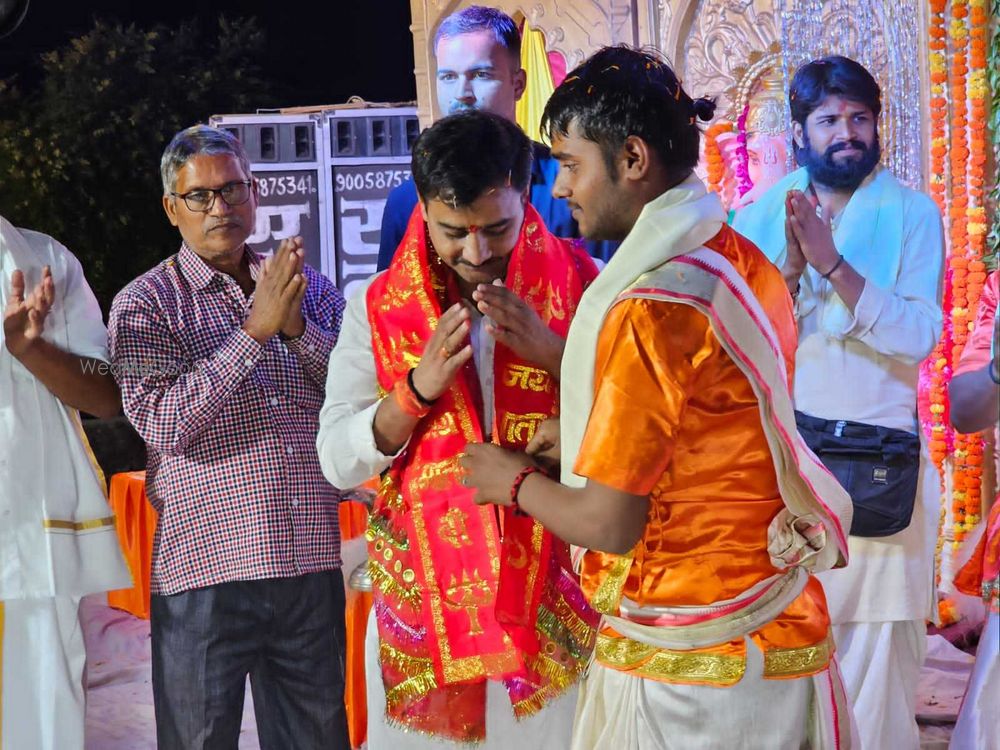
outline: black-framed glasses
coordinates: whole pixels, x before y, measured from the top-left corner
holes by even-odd
[[[244,204],[248,201],[251,193],[251,180],[245,180],[228,183],[220,188],[215,189],[207,188],[194,190],[183,194],[171,192],[171,196],[182,199],[190,211],[197,212],[207,212],[211,210],[218,195],[230,207]]]

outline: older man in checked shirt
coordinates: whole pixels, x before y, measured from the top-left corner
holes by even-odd
[[[253,227],[258,192],[242,145],[227,132],[197,125],[175,135],[161,161],[165,212],[184,240],[179,252],[129,284],[114,300],[109,323],[112,363],[122,391],[125,413],[148,444],[147,494],[160,516],[153,549],[151,619],[154,700],[159,749],[237,748],[246,678],[249,673],[262,748],[349,748],[343,702],[344,594],[339,555],[338,494],[323,478],[314,446],[329,357],[339,331],[345,300],[329,281],[304,264],[300,237],[285,241],[267,261],[244,244]]]

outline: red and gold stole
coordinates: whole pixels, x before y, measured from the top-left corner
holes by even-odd
[[[593,648],[595,618],[570,572],[567,546],[531,518],[474,504],[472,490],[461,485],[458,457],[467,443],[486,441],[479,416],[483,399],[472,360],[419,424],[404,451],[384,475],[369,525],[369,566],[375,588],[375,610],[379,628],[381,664],[389,719],[413,730],[462,741],[478,741],[485,737],[485,686],[488,679],[505,681],[516,715],[530,715],[575,681]],[[404,240],[388,270],[367,291],[367,306],[380,391],[387,392],[418,363],[442,311],[460,298],[453,272],[435,255],[419,207],[413,212]],[[553,331],[564,337],[583,291],[597,272],[585,252],[549,234],[534,208],[528,204],[518,241],[509,261],[506,286],[528,303]],[[494,358],[494,436],[501,446],[519,450],[529,442],[539,422],[557,413],[558,395],[554,378],[497,342]]]

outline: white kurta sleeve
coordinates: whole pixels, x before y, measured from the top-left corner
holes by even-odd
[[[85,277],[81,263],[65,246],[49,236],[29,230],[19,230],[40,263],[38,268],[23,268],[28,286],[27,293],[40,280],[42,265],[50,265],[55,285],[55,302],[46,322],[47,337],[60,348],[81,357],[109,361],[107,332],[99,304]]]
[[[385,455],[377,449],[373,432],[373,423],[378,406],[377,377],[366,306],[366,294],[372,280],[368,280],[348,301],[338,342],[331,353],[327,376],[325,401],[320,413],[317,447],[322,470],[328,481],[336,487],[345,490],[355,487],[387,468],[397,455]]]
[[[868,280],[844,332],[845,336],[859,340],[878,353],[907,364],[919,364],[933,349],[942,331],[941,297],[944,255],[943,229],[939,213],[928,197],[920,195],[905,208],[903,248],[899,275],[894,290],[885,290]]]
[[[68,349],[73,353],[81,356],[109,362],[108,337],[99,304],[85,277],[80,261],[66,249],[61,249],[67,254],[66,281],[64,297]]]

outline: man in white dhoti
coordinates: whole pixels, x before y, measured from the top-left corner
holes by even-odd
[[[824,444],[867,436],[888,443],[908,444],[911,483],[894,482],[891,469],[877,463],[854,472],[865,484],[852,485],[855,514],[850,539],[850,566],[821,576],[829,605],[840,663],[854,708],[863,749],[916,748],[920,742],[915,717],[916,687],[925,648],[925,621],[932,615],[934,547],[938,520],[938,479],[924,447],[918,450],[917,387],[919,364],[932,350],[941,332],[941,288],[944,247],[940,212],[929,197],[902,186],[879,162],[877,120],[881,107],[879,86],[865,68],[844,57],[829,57],[804,65],[793,78],[789,94],[797,159],[803,165],[736,217],[734,227],[754,242],[781,268],[790,292],[797,298],[798,342],[794,397],[802,429]],[[868,501],[884,489],[879,505]]]
[[[543,476],[529,457],[494,445],[468,445],[464,460],[479,501],[529,514],[553,533],[584,549],[580,566],[582,589],[602,618],[594,659],[581,686],[572,746],[576,750],[788,750],[850,747],[851,725],[836,669],[822,589],[813,573],[844,562],[851,501],[797,436],[790,387],[795,334],[792,304],[779,272],[751,243],[726,226],[721,202],[693,174],[701,142],[697,119],[710,120],[715,106],[708,99],[691,100],[670,68],[655,56],[625,47],[604,48],[570,74],[550,98],[544,118],[561,169],[553,191],[568,201],[586,237],[625,240],[582,298],[562,356],[559,426],[545,422],[526,452],[546,456],[561,439],[561,483]]]
[[[77,608],[82,595],[129,586],[130,577],[119,549],[114,521],[106,501],[104,480],[80,427],[78,410],[110,418],[121,410],[118,390],[107,366],[107,336],[98,304],[84,277],[80,263],[65,247],[44,234],[18,229],[0,217],[0,305],[4,309],[0,351],[0,679],[0,749],[71,750],[83,748],[85,715],[84,644]]]

